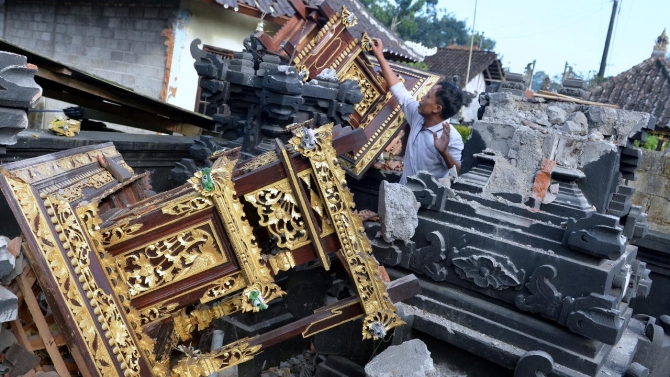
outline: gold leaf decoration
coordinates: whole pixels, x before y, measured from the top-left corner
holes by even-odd
[[[108,246],[114,245],[124,241],[127,237],[133,234],[142,228],[143,224],[128,225],[128,221],[125,221],[112,228],[102,231],[102,241],[103,245]]]
[[[246,287],[247,283],[241,273],[237,273],[225,277],[214,282],[215,286],[207,290],[203,295],[199,301],[204,304],[211,301],[217,299]]]
[[[245,200],[255,207],[260,218],[259,223],[267,229],[277,240],[277,247],[293,250],[310,242],[308,234],[305,230],[305,225],[297,203],[288,180],[284,179],[271,185],[245,195]]]
[[[143,246],[122,256],[117,258],[117,264],[123,278],[130,288],[130,297],[137,297],[147,292],[194,275],[207,269],[226,262],[226,258],[222,253],[222,247],[215,237],[211,221],[207,221],[190,228],[170,235],[162,239]],[[209,226],[207,230],[199,229],[205,225]]]
[[[354,211],[355,205],[351,194],[346,186],[345,173],[337,164],[337,156],[332,145],[332,123],[316,129],[316,146],[312,149],[306,149],[300,146],[304,130],[297,130],[289,142],[300,154],[309,159],[319,190],[324,201],[326,210],[333,224],[341,246],[342,252],[348,265],[367,318],[372,319],[364,324],[363,339],[373,338],[377,340],[379,332],[377,328],[382,327],[385,332],[404,323],[397,314],[394,307],[389,298],[384,284],[378,276],[378,265],[373,256],[370,244],[363,232],[362,222]]]

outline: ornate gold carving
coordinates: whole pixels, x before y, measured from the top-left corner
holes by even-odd
[[[111,228],[107,229],[101,232],[102,237],[102,241],[103,245],[108,246],[114,245],[124,241],[125,239],[133,234],[142,228],[143,224],[139,224],[129,225],[127,220]]]
[[[105,148],[94,150],[79,154],[68,156],[54,160],[41,163],[12,171],[15,176],[30,184],[50,178],[90,164],[98,164],[97,156],[101,154],[108,158],[112,158],[119,155],[113,145]]]
[[[278,161],[278,157],[276,151],[269,151],[258,156],[241,164],[238,170],[240,172],[243,174],[260,168],[270,164]]]
[[[290,251],[286,251],[278,253],[277,255],[268,257],[268,261],[275,275],[281,271],[286,271],[290,269],[295,267],[295,261],[293,255]]]
[[[205,377],[219,370],[242,363],[251,359],[260,352],[261,345],[251,346],[248,343],[254,338],[245,338],[227,345],[217,351],[192,357],[187,355],[172,369],[171,376],[176,377]]]
[[[153,339],[143,333],[139,311],[130,305],[129,288],[121,278],[115,262],[115,258],[104,250],[102,242],[102,236],[100,230],[100,225],[103,221],[98,217],[97,210],[98,203],[94,202],[86,205],[80,205],[77,209],[77,215],[81,222],[89,237],[91,247],[101,266],[104,270],[108,281],[119,303],[119,307],[123,310],[127,322],[132,330],[131,334],[135,339],[135,343],[148,361],[154,375],[164,375],[168,372],[166,366],[156,362],[155,358],[154,349],[155,343]]]
[[[152,306],[140,310],[141,324],[142,326],[170,317],[172,311],[177,307],[178,307],[178,303],[171,303],[169,304],[165,301]]]
[[[359,53],[361,49],[358,45],[359,42],[357,38],[356,38],[347,45],[341,53],[337,55],[333,63],[330,68],[337,70],[340,68],[341,63],[351,56],[353,57],[347,60],[346,64],[339,69],[337,76],[340,77],[343,72],[347,72],[350,65],[354,64],[355,56]],[[320,56],[325,54],[328,56],[330,50],[325,50]]]
[[[199,197],[195,197],[193,198],[187,198],[186,200],[182,200],[164,207],[161,210],[163,214],[166,214],[178,216],[184,215],[191,214],[210,207],[214,205],[211,200],[207,198]]]
[[[295,66],[299,76],[303,82],[306,82],[309,78],[309,71],[307,67],[303,64],[299,64]]]
[[[295,57],[293,61],[296,65],[301,64],[312,51],[316,45],[320,43],[327,35],[330,36],[336,23],[341,19],[339,13],[336,13],[319,31],[315,37],[305,46],[305,48],[298,52],[297,56]]]
[[[362,34],[361,39],[361,47],[363,51],[368,52],[372,51],[372,47],[373,41],[369,36],[365,30]]]
[[[210,174],[212,186],[212,190],[206,190],[201,185],[202,171],[196,172],[189,181],[196,192],[202,196],[213,200],[227,234],[230,243],[248,283],[256,287],[268,288],[267,293],[271,293],[268,297],[262,296],[266,299],[285,294],[274,282],[269,269],[262,262],[261,252],[256,243],[251,227],[246,218],[242,205],[236,197],[236,193],[232,179],[232,172],[238,160],[222,156],[213,164]],[[266,292],[264,289],[259,292]]]
[[[68,263],[60,252],[56,238],[46,219],[50,219],[58,224],[58,219],[41,212],[38,203],[38,199],[34,195],[29,185],[6,174],[5,178],[16,201],[19,205],[26,224],[30,227],[31,235],[35,241],[38,250],[43,256],[49,268],[42,272],[51,276],[63,298],[66,308],[77,327],[70,330],[78,333],[95,364],[98,373],[102,375],[112,375],[117,374],[110,353],[103,343],[103,339],[96,325],[96,321],[87,308],[88,299],[84,298],[72,278],[72,274]],[[55,214],[52,207],[50,213]]]
[[[281,158],[291,185],[295,190],[300,204],[299,205],[303,212],[306,213],[305,219],[307,224],[307,228],[314,248],[322,263],[324,269],[328,271],[331,265],[329,257],[323,247],[314,217],[309,212],[308,214],[309,209],[306,202],[307,199],[303,196],[303,192],[299,178],[293,168],[293,164],[286,148],[282,142],[277,140]],[[312,141],[309,141],[314,136],[302,139],[301,145],[305,145],[304,143],[311,145]],[[310,146],[306,146],[306,148],[310,148]]]
[[[349,69],[342,77],[343,80],[351,79],[357,81],[361,89],[363,96],[363,100],[354,106],[359,115],[363,116],[365,113],[379,97],[380,95],[376,88],[364,74],[356,64],[353,64]],[[364,128],[366,124],[360,124]]]
[[[298,175],[308,188],[310,195],[310,205],[312,209],[317,215],[321,221],[321,231],[322,229],[321,237],[324,237],[333,233],[334,233],[334,228],[333,228],[327,215],[324,211],[325,211],[323,202],[319,196],[318,189],[312,189],[312,183],[313,173],[309,170],[305,170]]]
[[[242,294],[245,299],[242,306],[242,311],[247,312],[251,311],[256,312],[266,309],[268,303],[287,294],[283,291],[274,283],[269,284],[265,283],[255,283],[246,288]]]
[[[74,201],[83,197],[82,189],[88,187],[99,189],[107,184],[115,181],[112,175],[106,170],[102,168],[97,168],[85,173],[77,175],[53,185],[48,186],[41,190],[41,193],[55,195],[69,202]]]
[[[377,156],[392,137],[405,122],[405,116],[401,111],[398,105],[389,115],[378,129],[369,137],[367,143],[354,155],[344,154],[350,161],[340,157],[340,161],[343,167],[356,176],[362,174],[371,161]],[[432,75],[424,79],[410,72],[401,71],[403,73],[415,77],[420,78],[419,82],[414,86],[410,92],[414,93],[415,98],[420,98],[428,92],[440,77]],[[388,103],[392,96],[389,92],[384,100],[378,103],[375,109],[367,114],[365,118],[361,121],[360,127],[365,127]]]
[[[219,318],[241,311],[246,299],[241,293],[228,299],[218,302],[211,306],[205,305],[201,305],[195,308],[188,316],[183,308],[178,314],[174,316],[175,328],[181,340],[185,341],[191,338],[194,331],[207,329],[213,320]]]
[[[287,178],[245,195],[244,199],[255,207],[260,218],[259,223],[267,229],[277,240],[277,246],[281,248],[286,248],[292,250],[309,243],[309,239],[308,234],[305,230],[305,223],[292,189]]]
[[[217,299],[246,287],[247,283],[241,273],[236,273],[225,277],[214,282],[215,286],[209,289],[204,293],[200,299],[200,302],[204,304],[213,300]]]
[[[341,16],[342,22],[345,26],[345,27],[350,28],[356,25],[357,23],[357,17],[351,12],[343,5],[342,8]]]
[[[194,275],[214,266],[227,262],[221,243],[216,237],[212,222],[209,220],[198,224],[189,229],[173,233],[163,239],[147,244],[116,258],[121,275],[130,288],[130,296],[134,298],[153,290]],[[208,229],[200,229],[206,225]]]
[[[372,256],[372,250],[367,238],[363,233],[363,228],[361,220],[353,210],[354,206],[353,197],[346,187],[344,172],[337,164],[336,152],[332,146],[332,123],[321,127],[316,130],[317,143],[315,149],[305,149],[300,146],[300,141],[305,130],[297,131],[294,137],[289,141],[300,154],[309,159],[312,166],[321,195],[326,204],[326,210],[334,225],[341,246],[342,252],[348,264],[366,315],[364,322],[363,339],[378,338],[391,329],[404,323],[395,312],[395,308],[390,301],[384,285],[377,273],[378,265]]]

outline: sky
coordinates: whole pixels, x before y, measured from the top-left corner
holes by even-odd
[[[599,71],[613,4],[611,0],[477,0],[477,11],[474,28],[476,32],[484,32],[485,36],[496,41],[495,51],[501,56],[504,67],[509,67],[511,72],[523,73],[527,64],[536,59],[535,71],[544,71],[551,76],[563,73],[566,60],[574,71],[586,73],[592,70]],[[670,28],[670,0],[619,0],[612,41],[610,47],[605,76],[614,76],[640,63],[651,55],[656,39],[666,27]],[[475,9],[475,0],[439,0],[438,7],[445,9],[461,20],[466,20],[468,28],[472,28]]]

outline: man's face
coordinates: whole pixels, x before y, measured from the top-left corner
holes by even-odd
[[[421,98],[419,105],[418,111],[420,115],[424,116],[428,116],[432,114],[440,114],[442,107],[438,102],[436,96],[436,92],[442,87],[439,85],[434,85],[428,93]]]

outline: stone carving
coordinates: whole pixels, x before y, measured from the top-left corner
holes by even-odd
[[[426,275],[436,281],[444,281],[448,275],[447,264],[448,253],[445,246],[444,237],[438,232],[430,232],[425,236],[430,245],[416,249],[416,245],[413,241],[405,242],[399,241],[392,243],[388,243],[379,238],[374,238],[379,232],[380,228],[378,224],[370,224],[366,230],[367,234],[372,240],[371,244],[376,259],[387,265],[394,266],[399,266],[410,269],[414,272]]]
[[[484,288],[492,288],[498,290],[503,290],[512,287],[520,289],[525,274],[525,270],[517,270],[514,264],[506,257],[468,247],[461,252],[455,251],[451,254],[455,256],[475,252],[481,252],[475,255],[471,255],[455,257],[451,260],[459,277],[466,280],[470,280],[478,286]]]
[[[589,213],[587,216],[577,220],[571,217],[568,221],[563,239],[563,243],[576,250],[592,255],[613,260],[618,259],[623,253],[625,249],[626,240],[623,236],[623,232],[619,225],[619,219],[613,216],[605,215],[597,213]]]
[[[526,288],[532,293],[528,296],[518,295],[515,300],[517,308],[535,313],[539,313],[552,319],[557,319],[561,309],[561,295],[550,281],[558,275],[555,267],[550,265],[544,265],[537,268],[530,277],[529,282],[525,284]]]
[[[437,210],[444,210],[444,206],[448,198],[456,197],[452,189],[436,181],[435,177],[425,172],[419,172],[416,176],[408,177],[408,181],[406,186],[410,188],[414,193],[416,200],[420,203],[423,208]]]
[[[514,377],[542,377],[549,376],[553,370],[554,361],[550,354],[543,351],[528,351],[519,360],[514,371]]]
[[[592,293],[589,296],[577,298],[566,297],[563,301],[563,305],[558,323],[564,324],[573,332],[604,343],[614,345],[624,333],[621,331],[624,321],[618,308],[617,298],[611,296]]]

